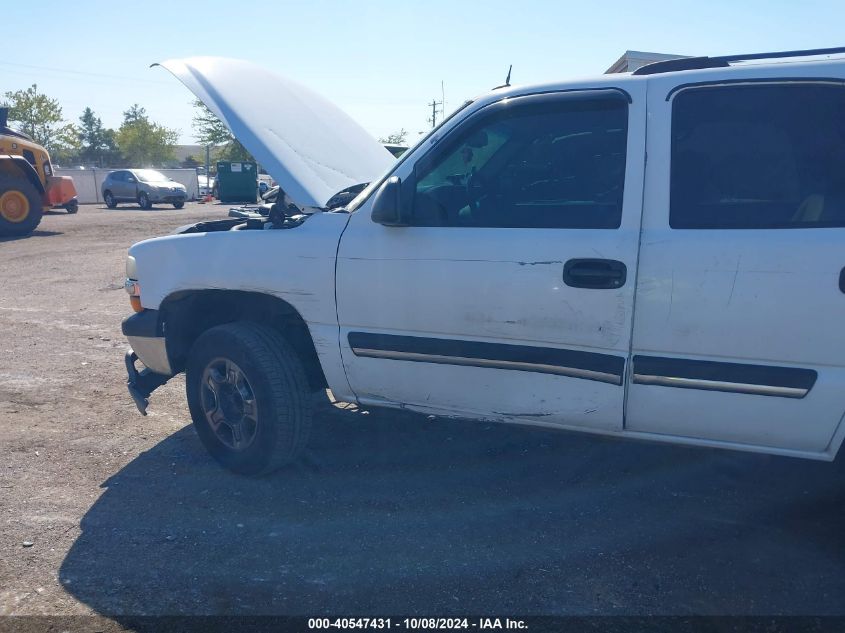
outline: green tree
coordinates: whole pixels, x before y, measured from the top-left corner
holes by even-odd
[[[134,103],[128,110],[123,112],[124,120],[115,136],[118,148],[128,164],[135,167],[154,166],[159,166],[174,160],[174,146],[178,139],[178,131],[158,124],[150,120],[146,113],[145,109]]]
[[[135,103],[126,111],[123,112],[125,123],[135,124],[140,122],[147,121],[148,119],[145,108],[142,107]]]
[[[216,149],[214,153],[217,160],[240,161],[256,161],[251,154],[231,133],[224,123],[201,101],[197,99],[193,103],[195,110],[193,125],[196,140],[203,146],[213,145]]]
[[[78,147],[74,126],[64,121],[61,107],[58,100],[38,92],[37,84],[33,84],[28,89],[5,93],[6,104],[10,109],[8,117],[11,125],[32,138],[46,149],[56,161],[72,157]]]
[[[386,137],[379,138],[379,142],[384,144],[388,144],[405,145],[406,143],[408,132],[402,127],[399,132],[392,133]]]
[[[116,163],[119,158],[114,130],[104,128],[100,118],[96,116],[90,107],[86,107],[79,119],[78,140],[80,145],[79,154],[79,159],[83,162],[96,164],[102,167]]]
[[[78,162],[81,150],[81,145],[79,139],[79,130],[74,124],[68,124],[60,129],[55,140],[52,144],[52,148],[47,150],[50,152],[52,160],[58,165],[66,165]]]

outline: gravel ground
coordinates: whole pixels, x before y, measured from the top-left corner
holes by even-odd
[[[845,470],[842,459],[830,464],[759,455],[654,445],[532,429],[436,419],[403,412],[361,410],[352,405],[321,403],[312,444],[302,461],[266,479],[252,480],[225,473],[207,457],[189,424],[181,378],[154,393],[148,418],[140,418],[125,391],[120,320],[130,312],[122,286],[125,251],[133,242],[199,219],[225,216],[225,207],[190,204],[183,210],[83,207],[78,215],[49,214],[33,236],[0,242],[0,447],[0,614],[265,614],[713,614],[845,614]]]

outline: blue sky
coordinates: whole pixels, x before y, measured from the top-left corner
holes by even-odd
[[[529,0],[445,1],[272,2],[223,0],[118,2],[41,0],[37,2],[3,2],[4,43],[0,66],[0,94],[37,83],[40,90],[60,100],[66,119],[75,121],[86,105],[92,107],[108,127],[119,126],[122,111],[137,101],[156,121],[180,130],[184,144],[192,142],[190,93],[165,70],[148,66],[163,59],[196,55],[218,55],[249,59],[301,82],[334,101],[376,137],[405,127],[412,138],[429,127],[427,103],[440,96],[444,81],[447,113],[465,100],[503,82],[509,64],[514,64],[512,84],[524,84],[600,74],[627,49],[695,55],[844,46],[845,2],[833,0],[706,1],[542,2]]]

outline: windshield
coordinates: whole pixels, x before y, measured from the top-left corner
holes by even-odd
[[[134,172],[140,181],[145,182],[152,182],[173,181],[172,179],[155,170],[148,169],[134,170]]]

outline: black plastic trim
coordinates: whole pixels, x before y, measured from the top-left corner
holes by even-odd
[[[547,90],[516,95],[506,96],[500,100],[492,102],[481,108],[476,112],[481,112],[487,108],[505,102],[512,102],[518,99],[537,97],[552,95],[569,95],[573,93],[587,93],[616,92],[623,96],[629,104],[633,104],[633,99],[631,95],[627,90],[614,86],[594,86],[590,87]],[[474,113],[468,116],[474,116]]]
[[[135,404],[139,411],[143,416],[147,416],[147,409],[149,405],[149,397],[153,391],[167,382],[171,376],[166,376],[153,372],[148,367],[139,372],[135,366],[135,362],[138,358],[134,351],[130,347],[126,353],[124,359],[127,372],[127,388]]]
[[[415,182],[420,171],[425,171],[431,163],[435,161],[452,147],[448,143],[454,143],[456,136],[498,114],[517,108],[585,102],[601,102],[624,101],[629,105],[633,102],[631,95],[623,89],[615,87],[578,88],[577,89],[553,90],[505,97],[485,105],[466,115],[458,124],[451,128],[428,149],[414,164],[413,174]],[[628,129],[626,129],[626,150],[628,142]]]
[[[698,360],[682,358],[675,358],[635,355],[633,359],[633,382],[639,384],[650,384],[644,377],[656,377],[705,381],[715,383],[729,383],[736,386],[729,388],[707,387],[707,390],[737,392],[742,392],[742,385],[801,390],[808,392],[813,387],[817,379],[817,372],[811,369]],[[697,388],[683,384],[663,385],[683,388]]]
[[[708,88],[718,88],[725,85],[750,84],[773,84],[796,83],[811,83],[815,84],[824,83],[836,85],[845,86],[845,81],[841,78],[807,77],[771,77],[769,78],[719,79],[681,84],[671,89],[667,94],[665,101],[669,102],[675,94],[685,89]]]
[[[570,259],[565,263],[563,271],[563,280],[565,284],[571,287],[589,289],[619,289],[625,285],[627,278],[627,267],[623,262],[615,260],[590,258],[581,258],[579,259]]]
[[[712,59],[730,61],[744,61],[760,59],[774,59],[795,57],[840,54],[845,53],[845,47],[828,47],[830,48],[804,49],[769,52],[738,54],[720,56]]]
[[[624,357],[606,354],[565,349],[459,340],[356,332],[349,332],[348,343],[356,356],[384,358],[395,360],[463,365],[562,375],[621,385],[625,362]]]
[[[121,326],[123,335],[129,337],[138,337],[151,338],[164,336],[163,325],[160,321],[159,316],[159,311],[148,309],[132,315],[124,319]]]
[[[678,58],[655,62],[637,69],[631,74],[639,76],[658,74],[668,72],[711,68],[728,67],[730,62],[745,61],[763,59],[776,59],[837,54],[845,53],[845,47],[836,47],[834,48],[812,49],[758,53],[739,54],[713,57],[704,56],[696,57]]]
[[[700,57],[694,57],[678,58],[660,61],[647,64],[633,71],[631,75],[638,76],[646,76],[670,72],[714,68],[726,68],[730,66],[726,60],[722,60],[715,58],[698,56]]]

